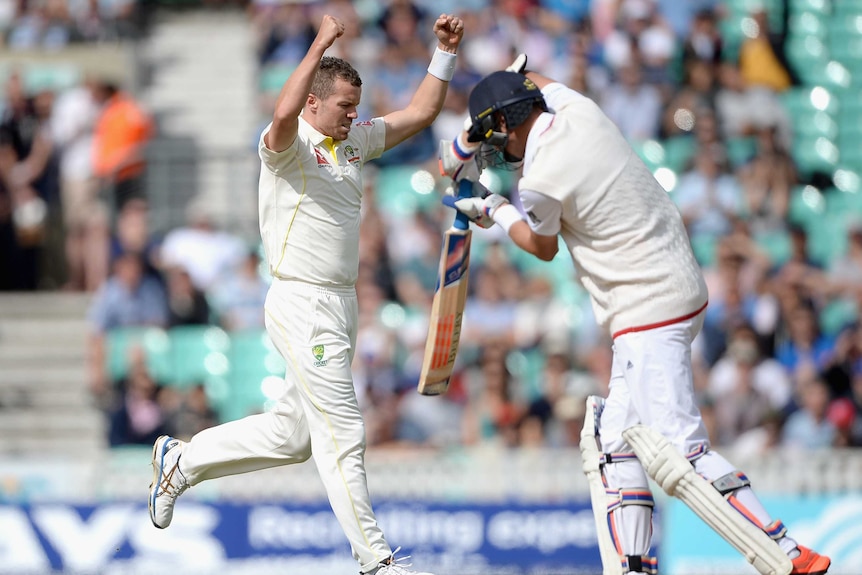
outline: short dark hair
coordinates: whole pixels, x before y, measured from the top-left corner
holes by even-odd
[[[340,79],[348,82],[353,86],[358,87],[362,87],[362,81],[358,73],[349,63],[342,59],[334,57],[323,57],[320,62],[319,67],[311,86],[310,92],[319,98],[324,99],[333,93],[334,89],[335,80]]]

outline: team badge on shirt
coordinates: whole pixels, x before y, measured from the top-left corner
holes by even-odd
[[[311,350],[314,357],[316,361],[312,364],[316,367],[322,367],[327,365],[327,360],[323,360],[325,351],[324,345],[314,345]]]
[[[360,161],[360,157],[358,151],[354,149],[351,145],[347,144],[344,148],[345,153],[347,158],[347,161],[352,164],[358,164]]]

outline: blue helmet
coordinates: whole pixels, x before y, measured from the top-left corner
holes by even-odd
[[[508,129],[515,128],[526,120],[537,103],[544,112],[548,110],[543,96],[537,85],[523,74],[506,71],[497,71],[483,78],[470,93],[468,107],[472,124],[468,134],[468,142],[485,142],[494,146],[506,145],[506,135],[497,131],[499,124],[499,114],[504,118]]]

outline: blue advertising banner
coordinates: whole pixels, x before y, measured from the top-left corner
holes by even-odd
[[[764,496],[759,498],[772,516],[781,519],[788,528],[788,534],[802,544],[830,557],[833,561],[829,575],[859,575],[862,564],[862,494],[843,496]],[[661,557],[662,574],[667,575],[741,575],[758,573],[734,549],[709,528],[690,510],[677,500],[670,499],[663,502],[663,541]]]
[[[357,574],[358,569],[342,531],[326,503],[299,505],[278,503],[232,504],[200,502],[189,499],[179,502],[171,528],[158,531],[150,523],[146,507],[136,503],[114,502],[97,505],[45,504],[0,507],[0,574],[21,575],[55,573],[140,575],[173,572],[187,575],[252,573],[256,575],[298,573],[321,575]],[[602,572],[589,500],[555,505],[443,505],[387,501],[376,506],[379,521],[392,545],[401,545],[415,567],[442,575],[570,575]]]

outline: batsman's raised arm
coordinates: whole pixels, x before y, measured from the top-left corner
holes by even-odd
[[[276,101],[272,126],[266,136],[265,143],[269,149],[277,152],[285,150],[292,144],[297,134],[299,116],[308,99],[311,86],[317,72],[320,61],[326,51],[345,32],[345,23],[332,16],[324,14],[318,33],[303,59],[284,84]]]
[[[406,108],[388,114],[383,118],[386,126],[385,149],[389,149],[429,126],[441,111],[448,87],[455,70],[457,49],[463,37],[464,25],[461,19],[453,15],[441,14],[434,23],[434,32],[438,40],[438,44],[428,68],[428,72]]]

